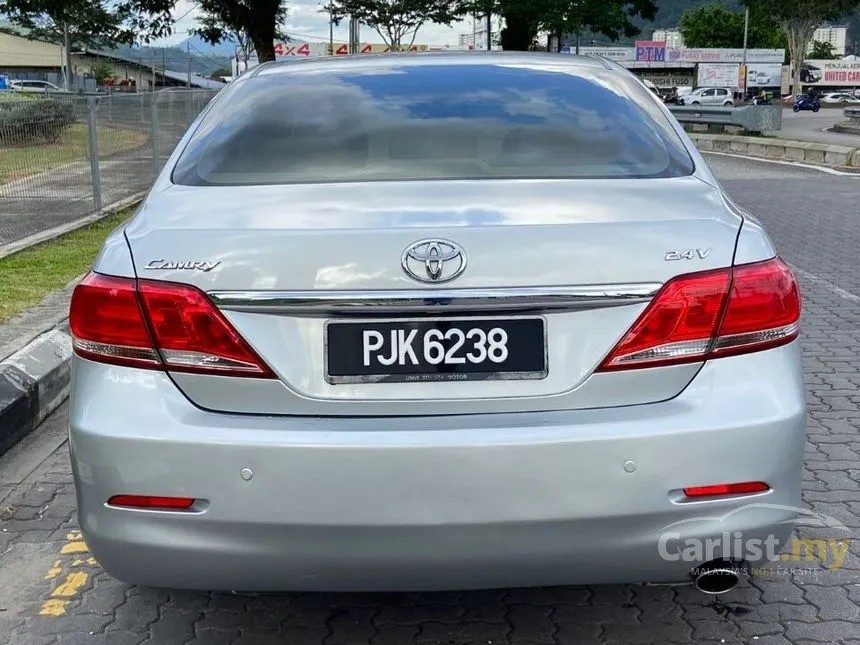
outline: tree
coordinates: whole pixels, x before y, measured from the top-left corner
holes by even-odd
[[[777,23],[786,35],[792,70],[793,94],[802,92],[802,86],[800,78],[802,65],[806,55],[807,49],[816,28],[823,23],[832,20],[837,20],[860,8],[860,0],[744,0],[745,4],[754,10],[770,16]]]
[[[251,52],[255,49],[260,63],[275,60],[274,40],[287,38],[281,29],[287,15],[286,0],[201,0],[198,5],[202,13],[199,24],[192,32],[211,44],[229,41],[235,42],[239,46],[246,66]]]
[[[831,43],[822,41],[814,41],[812,44],[812,49],[808,56],[811,60],[829,60],[838,59],[839,57],[834,47]]]
[[[110,64],[103,60],[100,59],[91,65],[90,72],[95,79],[98,86],[103,85],[106,78],[112,75],[112,68]]]
[[[723,5],[717,4],[703,6],[686,12],[681,16],[680,29],[686,46],[697,48],[735,48],[743,45],[744,18],[743,14],[733,12]]]
[[[11,22],[27,29],[29,37],[58,42],[64,42],[64,28],[68,25],[70,42],[74,45],[98,47],[115,46],[158,38],[169,34],[173,20],[170,12],[176,0],[0,0],[0,15],[6,15]]]
[[[226,67],[218,67],[210,72],[209,77],[218,80],[222,77],[231,77],[233,73],[231,69]]]
[[[528,0],[460,0],[460,11],[465,14],[473,13],[484,14],[488,12],[502,16],[505,25],[502,31],[502,49],[523,50],[530,49],[538,32],[542,29],[554,34],[577,33],[586,30],[602,34],[614,41],[623,35],[630,37],[639,32],[633,21],[636,17],[653,20],[657,9],[655,0]]]
[[[685,12],[681,18],[680,27],[686,46],[694,48],[742,48],[744,40],[744,13],[732,11],[722,4],[710,4]],[[778,26],[770,18],[758,11],[750,10],[748,38],[748,48],[785,48],[785,39]]]
[[[393,52],[402,49],[404,41],[408,39],[407,48],[413,44],[419,29],[428,22],[449,25],[456,19],[456,0],[333,0],[324,10],[331,13],[332,19],[336,24],[345,18],[353,17],[375,30]]]

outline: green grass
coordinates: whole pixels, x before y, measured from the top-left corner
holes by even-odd
[[[62,288],[75,278],[88,271],[108,234],[132,214],[129,208],[91,225],[69,233],[57,239],[4,258],[0,259],[0,323],[7,321],[24,310],[35,305],[52,292]]]
[[[73,125],[65,131],[57,142],[5,148],[0,148],[0,183],[20,179],[76,161],[88,161],[89,140],[87,125],[79,123]],[[98,127],[99,156],[104,156],[136,148],[145,144],[149,139],[146,133],[136,130],[107,127]]]

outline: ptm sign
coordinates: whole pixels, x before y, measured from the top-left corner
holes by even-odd
[[[636,52],[635,61],[662,62],[666,61],[666,41],[636,41],[635,46]]]

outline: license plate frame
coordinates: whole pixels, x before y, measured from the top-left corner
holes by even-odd
[[[324,377],[327,383],[334,385],[346,384],[399,383],[438,383],[492,381],[543,380],[548,376],[549,369],[547,322],[545,316],[528,315],[500,317],[496,316],[422,317],[398,317],[354,320],[334,319],[325,321],[323,333]],[[351,327],[356,330],[401,328],[436,328],[443,327],[471,328],[478,325],[504,328],[510,341],[510,330],[505,324],[519,325],[523,322],[533,325],[538,322],[540,328],[538,369],[478,370],[461,371],[453,369],[446,371],[391,371],[384,373],[377,371],[359,374],[342,372],[351,371],[340,368],[332,375],[332,345],[330,333],[333,327]],[[363,347],[359,344],[358,353],[363,352]],[[423,339],[423,335],[419,330],[418,337]],[[336,342],[334,347],[339,347],[342,343]]]

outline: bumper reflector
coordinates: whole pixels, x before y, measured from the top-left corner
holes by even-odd
[[[139,495],[117,495],[112,497],[107,501],[108,505],[121,507],[160,510],[189,510],[195,501],[195,498],[153,496]]]
[[[741,483],[721,484],[707,486],[689,487],[683,489],[684,495],[689,498],[724,496],[759,493],[769,491],[770,487],[765,482],[745,482]]]

